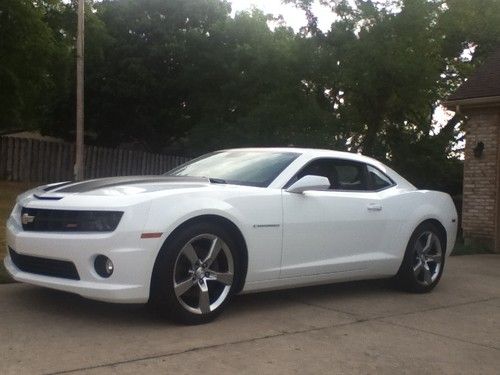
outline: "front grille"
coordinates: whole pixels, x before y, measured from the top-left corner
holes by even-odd
[[[15,266],[22,271],[30,273],[42,275],[62,278],[76,280],[81,280],[75,266],[72,262],[39,257],[24,255],[20,254],[9,248],[10,257]]]
[[[56,232],[110,232],[115,230],[121,219],[123,212],[117,211],[85,211],[29,208],[23,207],[21,213],[21,222],[25,231]]]

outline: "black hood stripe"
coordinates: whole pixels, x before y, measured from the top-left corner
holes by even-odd
[[[68,185],[65,185],[60,188],[56,188],[51,192],[58,193],[82,193],[104,188],[133,184],[148,183],[164,183],[168,182],[181,183],[209,183],[208,179],[200,177],[185,177],[163,176],[126,176],[124,177],[116,177],[96,179],[79,182],[74,182]]]
[[[62,187],[67,185],[72,184],[75,182],[73,181],[68,181],[64,182],[52,184],[49,186],[43,189],[44,192],[48,192]]]

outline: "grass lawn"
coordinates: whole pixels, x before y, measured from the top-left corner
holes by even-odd
[[[33,184],[27,183],[20,183],[0,181],[0,283],[11,282],[11,280],[3,266],[3,261],[6,252],[5,233],[5,223],[14,205],[17,195],[27,190],[33,186]]]

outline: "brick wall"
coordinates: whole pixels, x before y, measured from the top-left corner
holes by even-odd
[[[498,178],[497,173],[498,169],[498,152],[500,136],[500,109],[486,109],[485,108],[464,111],[468,118],[465,128],[466,132],[466,140],[464,170],[463,205],[462,226],[465,240],[474,243],[480,242],[492,249],[495,247],[495,238],[496,230]],[[480,158],[475,157],[473,150],[480,141],[484,143],[484,151]]]

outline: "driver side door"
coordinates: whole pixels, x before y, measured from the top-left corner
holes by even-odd
[[[370,262],[382,256],[380,252],[388,231],[386,213],[383,209],[383,197],[375,191],[369,191],[367,167],[364,163],[349,160],[322,158],[311,162],[295,176],[295,180],[307,175],[320,175],[328,178],[331,185],[329,190],[319,191],[307,191],[301,194],[291,193],[284,190],[282,194],[283,206],[283,252],[281,274],[282,278],[317,275],[353,271],[369,270]]]

